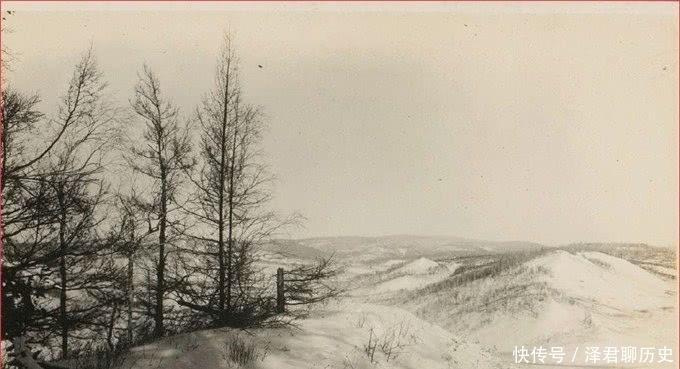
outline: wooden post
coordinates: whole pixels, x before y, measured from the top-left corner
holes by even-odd
[[[285,306],[284,283],[284,277],[283,268],[277,268],[277,281],[276,285],[277,289],[277,300],[276,313],[285,313]]]

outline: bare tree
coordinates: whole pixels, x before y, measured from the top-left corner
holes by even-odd
[[[3,339],[15,337],[22,334],[33,322],[32,318],[38,313],[34,304],[34,298],[44,292],[41,282],[44,278],[42,271],[35,267],[38,263],[31,261],[42,253],[37,243],[42,239],[40,230],[48,229],[52,222],[49,216],[49,206],[44,205],[48,199],[44,182],[22,182],[19,177],[34,176],[35,171],[24,163],[34,161],[30,157],[31,138],[35,135],[39,124],[43,123],[44,116],[36,107],[40,100],[37,95],[26,95],[3,85],[2,104],[2,138],[0,142],[2,154],[2,174],[0,178],[0,188],[2,192],[2,236],[4,256],[2,263],[3,288],[2,305],[5,316],[11,315],[17,318],[10,320],[2,319]],[[34,274],[39,283],[31,283],[28,274]],[[3,58],[6,52],[3,45]]]
[[[69,332],[75,325],[88,323],[87,315],[96,309],[98,303],[91,300],[72,301],[67,291],[78,291],[85,295],[92,289],[105,288],[112,275],[83,272],[92,269],[103,272],[101,253],[105,244],[97,241],[98,231],[103,219],[98,212],[106,193],[101,177],[104,157],[117,139],[117,110],[109,104],[105,91],[106,86],[90,49],[83,56],[75,68],[66,93],[62,98],[57,117],[46,120],[34,107],[39,101],[36,96],[26,97],[14,92],[3,96],[3,143],[6,149],[3,153],[3,214],[7,231],[3,235],[6,259],[3,263],[3,274],[11,287],[3,293],[3,305],[18,309],[16,316],[22,323],[6,333],[7,337],[32,332],[48,341],[55,326],[59,328],[62,356],[67,357]],[[59,293],[59,308],[49,308],[49,299],[44,296],[55,291]]]
[[[235,187],[238,175],[236,154],[239,138],[239,125],[243,125],[244,117],[238,115],[244,113],[239,105],[240,95],[237,62],[230,38],[226,37],[225,44],[219,59],[215,81],[215,89],[204,98],[203,105],[197,112],[197,118],[202,130],[200,145],[201,166],[197,178],[193,181],[199,191],[193,207],[190,211],[198,218],[199,222],[206,224],[209,230],[205,236],[194,235],[195,238],[202,240],[217,251],[207,251],[215,257],[217,281],[216,293],[217,297],[216,308],[221,311],[232,312],[232,290],[234,258],[234,211]]]
[[[194,186],[194,196],[184,210],[198,222],[191,234],[195,245],[188,251],[187,273],[195,276],[193,285],[185,285],[184,293],[178,298],[180,304],[209,315],[220,324],[240,325],[253,320],[252,315],[259,310],[266,316],[269,312],[269,296],[265,296],[263,276],[254,266],[255,256],[254,248],[258,242],[268,238],[283,226],[295,221],[294,217],[282,221],[275,213],[266,210],[266,205],[271,197],[271,183],[273,179],[261,162],[259,146],[263,127],[262,117],[257,108],[244,103],[239,83],[238,59],[230,37],[226,36],[218,59],[213,89],[205,95],[196,113],[196,119],[201,129],[199,158],[195,173],[189,176]]]
[[[131,154],[128,158],[128,163],[134,171],[147,177],[153,182],[152,191],[143,207],[146,212],[153,215],[158,229],[158,251],[155,263],[156,279],[155,283],[154,320],[155,324],[154,331],[155,335],[160,336],[164,334],[164,309],[163,305],[167,289],[165,278],[168,242],[172,240],[175,225],[170,217],[175,208],[172,204],[176,202],[178,190],[181,184],[182,174],[193,166],[189,156],[191,145],[187,126],[182,127],[179,122],[178,110],[162,96],[159,79],[148,66],[144,67],[135,90],[135,96],[131,103],[134,110],[144,125],[143,142],[140,146],[129,147]]]
[[[62,354],[65,358],[68,353],[68,335],[74,319],[68,317],[67,304],[67,292],[71,289],[101,288],[99,279],[85,278],[93,276],[86,272],[91,268],[97,254],[103,245],[97,241],[97,231],[104,219],[96,211],[104,200],[106,193],[106,186],[98,177],[103,170],[102,158],[105,150],[111,147],[117,137],[115,122],[115,109],[111,108],[103,99],[103,92],[106,86],[94,60],[90,49],[77,66],[66,94],[62,100],[59,117],[62,126],[67,126],[74,120],[77,129],[65,133],[52,151],[45,154],[49,162],[47,180],[57,199],[58,243],[60,257],[59,264],[60,295],[59,322],[61,328]],[[80,284],[69,288],[69,268]],[[68,257],[73,259],[69,264]]]

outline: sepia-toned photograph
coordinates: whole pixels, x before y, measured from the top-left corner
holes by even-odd
[[[0,2],[1,187],[1,369],[580,369],[585,368],[678,369],[679,111],[679,2],[265,1],[4,1]]]

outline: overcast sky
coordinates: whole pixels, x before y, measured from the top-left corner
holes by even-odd
[[[241,62],[241,82],[248,101],[263,108],[270,124],[263,143],[267,163],[279,179],[273,207],[284,212],[298,211],[308,218],[303,229],[292,231],[291,237],[401,234],[446,235],[495,240],[523,240],[554,244],[578,241],[617,241],[674,244],[678,237],[678,3],[594,4],[377,4],[188,4],[152,5],[77,5],[81,10],[64,12],[69,5],[49,5],[49,11],[35,11],[44,5],[4,3],[2,8],[18,10],[4,20],[3,42],[16,56],[12,72],[6,76],[15,88],[42,93],[45,111],[52,111],[80,54],[92,43],[102,70],[120,104],[126,104],[144,61],[158,73],[165,91],[188,118],[204,92],[211,87],[215,61],[224,30],[232,32]]]

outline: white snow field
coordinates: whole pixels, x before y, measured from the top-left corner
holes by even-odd
[[[600,252],[575,248],[537,250],[533,244],[509,243],[512,250],[504,253],[498,243],[486,248],[482,243],[467,241],[448,242],[440,238],[421,255],[416,251],[429,240],[408,238],[390,249],[389,240],[347,238],[334,245],[330,239],[308,240],[292,246],[296,252],[286,257],[275,256],[263,259],[268,270],[292,260],[309,260],[332,251],[345,269],[338,281],[349,288],[340,299],[315,307],[308,318],[296,321],[297,327],[256,329],[245,332],[228,329],[205,330],[171,337],[132,349],[119,369],[165,368],[172,369],[239,367],[227,358],[227,343],[239,338],[255,350],[256,359],[241,367],[281,369],[288,368],[348,369],[389,368],[510,368],[523,367],[564,368],[677,368],[677,295],[675,273],[668,263],[657,265],[657,254],[647,257],[637,249],[634,257],[616,257]],[[586,362],[585,349],[626,346],[655,348],[653,363],[605,363],[601,354],[599,362]],[[566,354],[562,365],[546,359],[544,363],[515,364],[514,348],[523,346],[527,349],[561,347]],[[660,363],[657,350],[665,346],[674,349],[669,363]],[[367,246],[379,246],[379,253]],[[471,244],[478,251],[471,255]]]
[[[562,347],[570,356],[563,367],[586,365],[618,367],[612,363],[586,361],[586,347],[598,347],[601,353],[605,347],[655,347],[654,364],[625,364],[625,368],[648,367],[676,368],[677,364],[677,352],[673,353],[673,363],[659,363],[658,348],[677,348],[677,314],[675,281],[665,280],[625,260],[597,252],[571,253],[564,251],[554,251],[493,277],[480,279],[466,285],[412,297],[404,306],[427,320],[439,322],[441,326],[470,340],[479,342],[485,347],[494,347],[509,361],[514,362],[513,351],[516,346],[532,348],[541,346],[549,350],[553,347]]]
[[[299,327],[254,330],[248,333],[225,329],[206,330],[166,338],[148,345],[134,348],[127,356],[120,368],[159,368],[174,369],[197,368],[230,368],[235,366],[226,356],[226,343],[237,335],[257,347],[259,357],[246,366],[250,368],[284,369],[325,368],[353,368],[357,369],[380,368],[476,368],[505,368],[509,366],[498,359],[496,354],[484,349],[478,344],[468,343],[442,328],[427,322],[403,310],[380,305],[333,303],[318,309],[307,319],[299,321]],[[367,354],[367,347],[376,347],[371,355]]]

